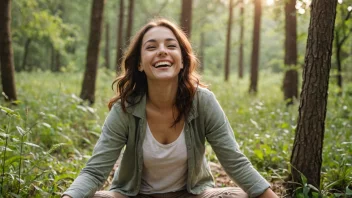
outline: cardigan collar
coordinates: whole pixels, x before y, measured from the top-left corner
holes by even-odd
[[[142,98],[137,98],[138,103],[132,106],[128,106],[126,111],[137,117],[142,119],[146,119],[146,104],[147,94],[145,94],[141,96],[138,96]],[[197,102],[197,90],[196,92],[192,102],[192,107],[189,113],[187,120],[187,122],[189,122],[197,117],[198,117]]]

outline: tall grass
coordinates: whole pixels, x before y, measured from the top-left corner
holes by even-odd
[[[94,145],[98,138],[103,123],[108,111],[106,104],[113,95],[110,85],[115,75],[104,70],[99,70],[96,93],[96,102],[93,107],[89,107],[78,97],[81,87],[82,73],[52,73],[48,72],[20,73],[16,75],[18,94],[20,100],[18,106],[9,106],[1,99],[0,127],[1,195],[5,197],[58,197],[68,186],[77,175],[91,154]],[[289,163],[298,114],[298,100],[294,106],[286,107],[281,90],[282,75],[262,72],[259,81],[258,95],[254,96],[248,94],[249,81],[247,76],[242,81],[231,75],[230,82],[224,83],[223,78],[205,74],[203,79],[215,94],[226,114],[234,131],[237,140],[244,153],[248,156],[255,167],[270,181],[283,179],[290,173]],[[329,95],[323,155],[322,180],[321,195],[333,197],[345,196],[352,184],[352,125],[352,85],[348,83],[342,95],[338,97],[338,88],[331,82]],[[217,162],[217,158],[208,147],[207,151],[209,160]]]

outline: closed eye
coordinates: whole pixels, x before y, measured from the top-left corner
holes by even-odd
[[[154,46],[147,46],[146,48],[147,50],[151,50],[157,48]]]
[[[178,46],[174,45],[168,45],[169,48],[176,48]]]

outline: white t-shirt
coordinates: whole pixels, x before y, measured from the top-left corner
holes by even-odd
[[[187,168],[187,150],[183,128],[178,138],[173,142],[169,144],[162,144],[156,140],[150,130],[149,125],[147,125],[146,135],[143,144],[143,156],[144,162],[141,185],[140,193],[145,194],[164,193],[177,191],[182,190],[186,188]]]

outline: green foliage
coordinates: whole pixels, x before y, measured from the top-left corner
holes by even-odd
[[[2,194],[7,196],[54,197],[63,192],[78,174],[91,153],[94,145],[98,138],[103,123],[108,111],[106,105],[109,98],[114,95],[109,86],[114,77],[113,73],[106,70],[99,70],[96,97],[96,103],[94,107],[87,106],[74,94],[80,91],[82,73],[59,73],[41,72],[16,74],[18,91],[20,100],[17,106],[1,106],[0,121],[0,144],[1,148],[0,157],[0,172],[5,173],[2,177]],[[290,173],[289,164],[298,113],[298,100],[294,106],[287,107],[280,89],[283,76],[263,71],[260,77],[259,92],[256,97],[248,94],[248,80],[239,80],[231,76],[232,81],[224,83],[222,77],[209,74],[204,75],[204,81],[210,84],[210,89],[215,93],[229,120],[241,149],[249,158],[254,166],[269,180],[282,180]],[[297,191],[298,196],[304,197],[310,193],[325,197],[348,197],[352,186],[352,146],[352,131],[351,120],[352,115],[351,84],[346,84],[346,88],[340,97],[337,86],[330,84],[323,155],[322,178],[320,191],[315,190],[302,176],[302,183]],[[206,150],[208,159],[217,163],[216,157],[209,145]]]

